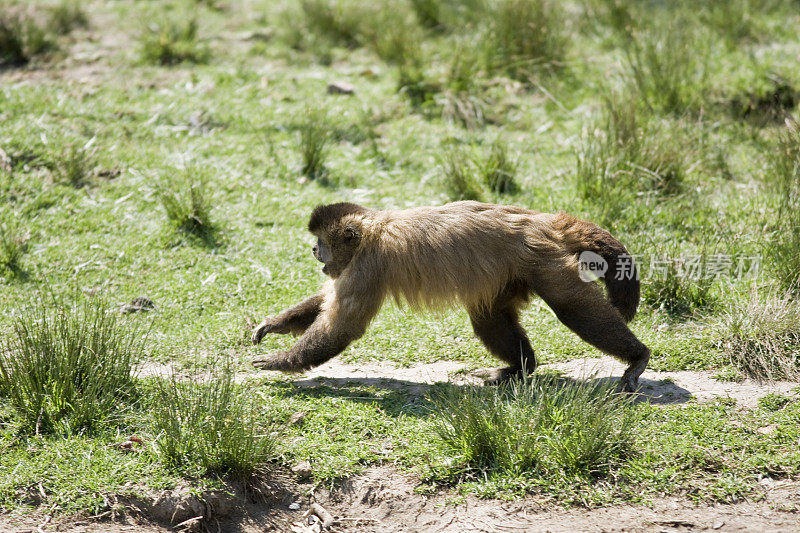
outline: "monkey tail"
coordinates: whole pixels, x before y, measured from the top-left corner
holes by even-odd
[[[590,222],[581,220],[564,213],[559,213],[556,217],[555,226],[564,236],[566,246],[570,253],[579,254],[579,268],[585,268],[586,265],[581,263],[586,259],[583,252],[592,252],[600,256],[605,262],[607,269],[601,277],[606,285],[609,301],[620,313],[624,320],[628,322],[632,320],[636,313],[640,298],[640,284],[637,268],[625,247],[606,230]]]

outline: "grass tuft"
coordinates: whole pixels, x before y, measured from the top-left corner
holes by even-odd
[[[191,177],[173,183],[170,188],[163,186],[159,188],[157,194],[169,221],[180,232],[197,237],[206,242],[210,242],[213,238],[216,229],[211,218],[211,207],[208,192],[204,181]]]
[[[0,4],[0,66],[7,66],[16,67],[23,66],[30,62],[35,56],[55,50],[57,46],[55,36],[44,21],[40,21],[30,9],[25,9],[21,6],[12,4]]]
[[[328,43],[349,48],[354,48],[360,44],[360,39],[368,8],[364,10],[355,2],[330,1],[326,0],[301,0],[300,5],[302,13],[302,18],[308,30],[312,30],[312,35],[325,39]]]
[[[198,40],[198,23],[196,18],[186,15],[185,18],[166,17],[152,21],[141,34],[139,38],[139,53],[143,62],[152,64],[168,66],[184,62],[195,63],[206,63],[210,57],[210,51],[207,45]]]
[[[442,0],[410,0],[411,6],[418,21],[423,27],[434,30],[437,30],[443,27],[443,9]]]
[[[598,381],[587,383],[571,383],[551,375],[536,375],[523,380],[516,380],[498,387],[448,387],[439,389],[432,399],[435,406],[435,431],[455,461],[454,467],[486,473],[490,478],[497,474],[515,476],[524,474],[562,478],[574,476],[591,477],[607,473],[612,466],[620,463],[631,450],[639,418],[631,397],[615,393],[615,384]]]
[[[772,291],[761,294],[754,290],[750,294],[749,299],[740,305],[729,306],[724,314],[723,326],[726,333],[721,342],[721,346],[730,363],[747,377],[759,380],[797,380],[800,376],[800,332],[797,327],[800,322],[800,303],[789,294]]]
[[[21,264],[22,258],[27,251],[28,235],[21,232],[14,223],[4,222],[0,224],[0,269],[6,270],[14,274],[18,274],[22,272],[22,268]]]
[[[398,68],[398,75],[397,88],[398,92],[406,97],[415,109],[425,111],[436,106],[435,100],[438,93],[442,91],[442,85],[429,77],[425,72],[422,66],[413,61],[401,64]],[[445,118],[459,118],[455,116]]]
[[[780,133],[777,149],[772,154],[772,166],[774,170],[774,183],[777,191],[779,208],[778,212],[775,237],[767,241],[765,253],[771,258],[771,265],[782,287],[787,290],[800,291],[800,124],[796,121],[787,118],[785,129]]]
[[[475,179],[473,169],[469,162],[469,156],[462,150],[452,148],[448,148],[441,157],[441,167],[443,174],[443,182],[450,201],[469,200],[484,201],[485,197],[484,193],[478,181]]]
[[[156,396],[152,411],[153,427],[157,435],[155,443],[164,461],[172,467],[180,469],[190,475],[215,474],[228,474],[246,480],[260,467],[272,458],[276,445],[275,439],[269,435],[261,434],[255,403],[251,398],[253,391],[246,390],[234,382],[234,371],[230,366],[213,367],[209,374],[201,378],[182,379],[174,375],[170,380],[161,380],[157,383]]]
[[[612,94],[604,100],[601,114],[593,126],[586,132],[576,151],[577,157],[575,179],[578,192],[596,214],[599,222],[608,225],[635,207],[637,199],[674,196],[686,190],[687,160],[692,151],[673,131],[644,117],[635,96]]]
[[[708,59],[709,51],[708,36],[702,37],[691,23],[677,21],[666,26],[661,26],[642,32],[632,32],[630,45],[626,50],[626,64],[631,83],[644,102],[652,109],[662,112],[679,114],[698,109],[707,93]]]
[[[718,300],[713,291],[714,279],[701,276],[705,269],[706,256],[699,256],[699,263],[690,265],[675,255],[663,254],[663,259],[658,272],[653,272],[642,284],[642,299],[644,303],[654,309],[660,310],[674,317],[687,317],[697,312],[702,312],[712,311],[718,304]]]
[[[791,403],[794,399],[790,396],[786,396],[776,393],[769,393],[758,399],[758,406],[766,411],[773,412],[779,411]]]
[[[485,91],[481,81],[481,61],[475,50],[476,46],[474,40],[465,41],[462,39],[455,48],[447,70],[441,81],[431,79],[428,83],[431,88],[442,92],[431,99],[437,106],[441,107],[441,116],[447,122],[458,123],[467,128],[476,128],[481,127],[486,123],[485,112],[490,104],[484,96]]]
[[[78,304],[66,305],[43,300],[38,306],[24,311],[13,321],[11,333],[3,343],[3,351],[0,355],[0,394],[4,395],[23,421],[22,431],[29,434],[54,433],[72,434],[84,431],[94,431],[118,415],[134,391],[133,368],[142,353],[143,336],[137,328],[123,327],[115,315],[108,312],[108,305],[103,300],[91,300]]]
[[[332,48],[339,47],[350,49],[365,47],[371,49],[379,58],[391,63],[402,63],[420,55],[420,43],[423,38],[422,31],[411,10],[402,4],[392,6],[360,0],[303,0],[296,9],[287,10],[284,14],[286,21],[284,30],[286,43],[298,49],[314,53],[324,64],[332,61]]]
[[[325,165],[328,147],[332,141],[331,132],[327,114],[324,110],[312,110],[306,113],[306,119],[300,126],[300,135],[299,146],[302,158],[302,175],[312,180],[325,181],[328,175],[328,171]]]
[[[75,0],[61,0],[59,3],[51,7],[49,15],[49,27],[56,33],[60,35],[66,35],[72,32],[74,29],[79,27],[84,28],[88,27],[89,23],[88,15],[79,1]]]
[[[91,152],[84,147],[74,143],[71,143],[65,147],[55,163],[57,173],[60,181],[73,187],[78,188],[85,186],[90,175],[93,161]]]
[[[527,82],[533,74],[543,69],[554,69],[561,64],[566,53],[568,41],[563,32],[564,24],[563,11],[559,4],[546,0],[497,0],[487,4],[484,21],[487,26],[481,46],[490,70],[504,73],[513,78]]]
[[[58,4],[48,6],[44,9],[37,5],[27,6],[22,3],[0,1],[0,66],[4,65],[14,67],[24,66],[37,56],[58,50],[58,37],[71,33],[75,28],[88,26],[88,16],[80,3],[74,0],[61,0]]]
[[[518,165],[517,161],[511,158],[509,154],[507,145],[498,140],[492,144],[486,157],[482,159],[478,159],[476,163],[483,181],[492,192],[499,194],[512,194],[518,191],[519,188],[515,178],[517,171]]]

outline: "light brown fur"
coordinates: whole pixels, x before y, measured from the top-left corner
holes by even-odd
[[[519,323],[518,312],[534,293],[540,295],[562,321],[586,341],[631,364],[623,379],[623,387],[632,391],[650,353],[624,324],[632,317],[638,302],[638,280],[614,281],[612,270],[607,278],[609,300],[597,284],[584,282],[578,277],[578,254],[585,250],[594,251],[613,263],[615,258],[627,253],[622,245],[603,229],[565,214],[542,213],[511,206],[466,202],[396,211],[369,210],[352,204],[335,204],[316,208],[308,228],[319,238],[319,245],[333,254],[325,269],[332,277],[320,293],[274,318],[266,319],[253,335],[258,343],[266,332],[304,332],[296,344],[289,352],[254,358],[256,367],[293,371],[308,368],[330,359],[363,334],[387,296],[415,307],[441,308],[460,303],[469,312],[475,332],[493,354],[510,364],[501,377],[535,369],[533,349]]]

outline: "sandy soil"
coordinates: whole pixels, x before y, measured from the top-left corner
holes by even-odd
[[[480,372],[468,372],[465,364],[451,361],[439,361],[434,363],[420,364],[405,368],[377,362],[348,364],[335,359],[304,373],[295,376],[294,383],[298,386],[316,386],[322,384],[334,386],[356,382],[383,388],[404,389],[413,394],[423,394],[432,383],[449,381],[458,384],[481,383]],[[757,405],[758,399],[770,393],[787,393],[800,386],[794,382],[759,383],[755,381],[729,382],[717,380],[712,372],[699,371],[659,372],[647,370],[640,377],[639,400],[658,404],[680,404],[691,400],[708,401],[718,397],[734,399],[740,407],[752,407]],[[557,371],[568,377],[581,380],[596,379],[619,379],[626,366],[609,357],[598,358],[580,358],[564,363],[542,364],[539,369]],[[169,365],[147,364],[139,371],[142,376],[169,376],[173,370]],[[240,374],[236,379],[245,380],[271,372],[256,372]]]
[[[403,368],[384,363],[373,362],[354,365],[334,360],[295,377],[294,382],[297,386],[315,386],[323,383],[333,386],[356,382],[383,388],[400,388],[416,394],[423,394],[430,384],[438,382],[468,383],[481,384],[480,372],[469,372],[463,363],[442,361]],[[659,372],[647,370],[640,378],[639,400],[658,404],[680,404],[691,400],[708,401],[718,397],[734,399],[740,407],[752,407],[757,405],[758,399],[770,393],[787,393],[800,386],[794,382],[759,383],[755,381],[728,382],[715,379],[712,372],[698,371]],[[625,370],[625,365],[609,357],[580,358],[564,363],[543,364],[539,367],[543,370],[556,370],[565,376],[580,380],[599,379],[617,380]],[[142,370],[142,374],[168,376],[172,369],[164,365],[148,365]],[[238,379],[244,380],[266,372],[240,374]]]
[[[656,532],[714,531],[727,532],[800,532],[800,483],[776,483],[764,489],[764,499],[729,505],[693,505],[685,499],[670,497],[655,499],[650,506],[621,505],[591,509],[556,507],[531,497],[516,501],[502,502],[469,497],[457,504],[451,503],[447,495],[422,496],[413,492],[415,480],[388,467],[377,467],[349,481],[332,493],[320,489],[308,497],[310,486],[298,486],[288,482],[277,495],[255,500],[239,493],[228,502],[224,513],[207,513],[206,518],[172,529],[160,525],[67,519],[43,526],[42,530],[88,533],[109,532],[153,533],[171,531],[211,531],[252,533],[267,531],[291,531],[306,533],[322,531],[363,533],[402,532]],[[42,517],[13,518],[0,516],[0,532],[38,532],[37,527],[45,521]],[[321,521],[303,516],[313,502],[322,506],[332,520],[327,528],[321,528]]]

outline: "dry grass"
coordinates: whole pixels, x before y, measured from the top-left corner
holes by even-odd
[[[800,303],[792,295],[774,290],[761,295],[754,289],[748,296],[747,300],[738,305],[729,306],[724,318],[724,326],[726,333],[720,344],[730,363],[743,372],[745,376],[758,380],[800,380],[800,331],[797,326],[800,322]]]

